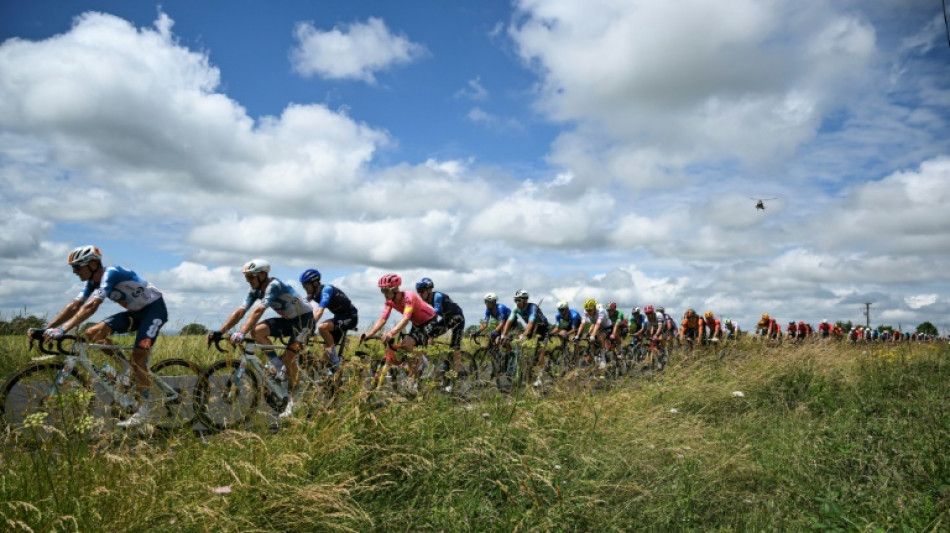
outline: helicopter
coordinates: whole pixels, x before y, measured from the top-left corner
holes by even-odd
[[[750,199],[756,200],[755,209],[764,211],[766,208],[764,202],[779,199],[775,197],[771,198],[764,198],[760,199],[758,198],[750,197]]]

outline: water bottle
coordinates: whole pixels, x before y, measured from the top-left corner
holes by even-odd
[[[124,387],[131,387],[131,369],[126,369],[118,378],[118,383]]]

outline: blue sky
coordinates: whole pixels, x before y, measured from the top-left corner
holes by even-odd
[[[616,301],[626,309],[653,302],[681,314],[688,306],[749,322],[765,311],[786,320],[862,320],[860,301],[874,299],[876,323],[950,326],[950,210],[946,209],[950,171],[950,53],[939,5],[923,0],[817,1],[802,5],[766,0],[741,0],[721,6],[706,2],[523,0],[462,2],[12,2],[0,4],[0,184],[0,313],[54,314],[80,288],[62,260],[77,244],[96,243],[111,262],[136,269],[167,294],[174,328],[192,321],[220,323],[245,292],[239,266],[255,256],[268,258],[280,278],[294,280],[305,267],[316,267],[357,301],[366,328],[380,312],[375,278],[394,270],[411,282],[425,275],[463,304],[470,324],[478,320],[486,291],[507,297],[524,287],[553,310],[556,301]],[[751,197],[775,197],[765,212],[755,211]]]

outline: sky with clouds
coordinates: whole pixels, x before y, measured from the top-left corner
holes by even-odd
[[[426,275],[464,307],[470,325],[482,317],[484,293],[495,292],[508,303],[516,290],[525,288],[550,316],[558,300],[616,301],[624,308],[662,304],[679,316],[688,307],[732,317],[748,328],[765,311],[783,321],[863,320],[864,302],[872,302],[872,324],[915,326],[925,320],[950,331],[950,48],[940,4],[929,0],[737,0],[722,4],[699,0],[487,0],[456,2],[148,2],[37,0],[0,3],[0,314],[53,315],[80,290],[64,259],[79,244],[96,244],[109,262],[133,269],[162,290],[170,306],[170,331],[194,321],[216,328],[247,292],[239,267],[253,257],[270,259],[277,277],[295,283],[301,270],[313,267],[355,300],[366,330],[382,310],[376,280],[384,272],[397,271],[408,284]],[[775,198],[756,211],[752,198]],[[98,318],[120,309],[109,303]]]

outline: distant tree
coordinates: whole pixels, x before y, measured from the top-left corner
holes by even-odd
[[[17,315],[8,320],[0,320],[0,335],[25,335],[29,328],[43,328],[47,322],[42,318],[30,315],[29,316]]]
[[[879,326],[878,326],[877,330],[881,332],[888,331],[894,331],[894,330],[893,326],[889,325],[881,325]]]
[[[179,333],[182,335],[205,335],[208,333],[208,329],[204,325],[196,323],[190,323],[182,328]]]
[[[938,335],[938,331],[936,327],[928,321],[917,326],[916,331],[919,334]]]
[[[841,321],[837,321],[836,324],[845,332],[849,332],[854,327],[852,321],[848,320],[850,321],[845,322]]]

